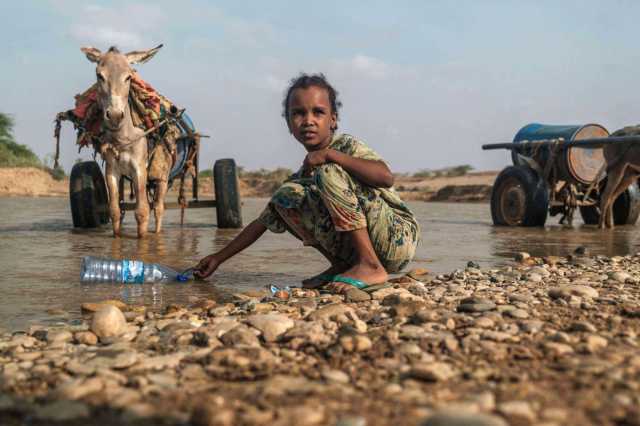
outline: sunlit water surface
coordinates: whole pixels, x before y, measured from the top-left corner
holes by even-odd
[[[220,299],[234,291],[261,287],[269,284],[298,285],[302,279],[327,268],[326,262],[313,248],[305,248],[292,236],[267,232],[255,245],[225,263],[209,281],[184,284],[149,285],[81,284],[79,280],[80,258],[85,255],[135,259],[163,263],[178,269],[193,265],[202,257],[220,249],[240,231],[216,228],[215,209],[192,209],[185,212],[185,224],[181,228],[179,210],[167,210],[163,232],[159,235],[151,234],[143,240],[135,239],[135,221],[132,213],[128,212],[124,222],[125,237],[117,239],[112,238],[110,227],[89,231],[77,231],[72,228],[68,200],[63,198],[0,198],[0,327],[11,330],[23,329],[32,324],[50,324],[80,319],[80,303],[117,298],[128,303],[143,304],[156,311],[169,303],[186,303],[200,297]],[[445,272],[464,267],[470,259],[485,267],[505,264],[517,251],[526,251],[534,255],[566,255],[582,244],[596,254],[621,255],[637,252],[637,227],[628,226],[602,231],[590,226],[578,225],[568,228],[555,225],[557,218],[550,218],[547,228],[498,228],[492,226],[488,204],[460,204],[415,202],[410,204],[422,227],[422,242],[412,266],[425,266],[436,272]],[[262,199],[246,199],[242,208],[245,224],[257,216],[268,200]]]

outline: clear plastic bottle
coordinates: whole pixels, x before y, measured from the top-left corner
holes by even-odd
[[[188,281],[193,270],[189,269],[180,273],[166,266],[154,263],[145,263],[141,261],[131,260],[120,260],[92,257],[94,256],[86,256],[82,258],[80,277],[82,283],[115,283],[136,284],[149,283],[182,282]]]

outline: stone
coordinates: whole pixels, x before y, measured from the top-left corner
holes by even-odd
[[[341,337],[340,337],[339,341],[342,348],[347,352],[360,352],[369,350],[372,346],[372,342],[367,336],[359,335],[346,335]]]
[[[513,422],[519,421],[534,422],[536,418],[535,414],[529,403],[525,401],[509,401],[500,403],[497,407],[497,411],[504,416],[509,420]]]
[[[573,348],[567,344],[554,342],[545,342],[544,347],[545,351],[549,354],[557,356],[561,356],[571,354],[574,352]]]
[[[620,271],[616,271],[609,274],[609,278],[615,281],[620,283],[624,283],[632,279],[631,275],[625,272]]]
[[[456,409],[454,410],[449,410],[443,409],[429,416],[420,426],[508,426],[508,424],[500,417],[474,412],[467,412]]]
[[[256,334],[247,327],[243,325],[239,325],[226,333],[220,338],[221,342],[228,346],[243,346],[260,347],[260,342]]]
[[[345,296],[345,301],[352,303],[366,302],[371,300],[371,295],[363,290],[356,288],[351,288],[346,291]]]
[[[48,331],[46,339],[49,344],[61,344],[72,341],[73,337],[72,333],[66,330],[56,330],[54,331]]]
[[[347,374],[340,370],[332,369],[324,369],[321,374],[323,378],[328,382],[332,382],[345,384],[350,382],[350,378]]]
[[[423,380],[431,382],[445,381],[455,376],[455,372],[449,364],[441,362],[429,362],[427,363],[418,363],[413,365],[410,371],[410,376],[420,380]]]
[[[93,302],[81,303],[81,311],[88,313],[94,313],[98,311],[108,305],[114,306],[122,311],[127,310],[127,305],[119,300],[107,300],[99,302],[91,303]]]
[[[457,307],[457,311],[459,312],[472,313],[476,313],[490,311],[496,309],[496,305],[492,302],[487,303],[465,303],[461,304]]]
[[[584,351],[592,354],[600,351],[608,346],[608,340],[602,336],[594,335],[587,335],[584,340]]]
[[[96,368],[121,369],[125,369],[130,367],[138,361],[139,357],[138,353],[132,350],[126,350],[122,351],[116,350],[100,351],[98,355],[86,363],[86,365]]]
[[[76,332],[74,335],[74,340],[79,344],[92,345],[96,345],[98,341],[98,337],[93,332],[89,331],[79,331],[81,332]]]
[[[331,304],[324,306],[309,314],[307,317],[308,320],[314,321],[331,320],[339,316],[344,315],[348,312],[354,312],[353,308],[350,307],[344,304]]]
[[[274,342],[283,334],[294,326],[294,321],[285,315],[279,314],[266,314],[262,315],[253,315],[247,318],[247,322],[252,326],[260,331],[264,340],[267,342]]]
[[[589,298],[597,298],[599,293],[593,288],[589,286],[575,284],[577,285],[569,285],[560,287],[556,287],[549,289],[548,294],[552,299],[568,299],[572,296],[584,297]]]
[[[522,262],[530,258],[531,257],[529,253],[525,252],[519,252],[514,256],[514,260],[518,262]]]
[[[596,327],[594,325],[587,321],[578,321],[573,323],[572,323],[569,328],[570,331],[575,332],[588,332],[592,333],[597,331]]]
[[[117,307],[110,305],[105,305],[94,314],[91,324],[91,331],[100,339],[117,336],[124,332],[126,328],[126,321],[124,316],[121,311]]]
[[[522,309],[511,309],[513,310],[509,310],[504,313],[505,315],[506,316],[517,319],[525,319],[529,318],[529,314],[526,310]]]
[[[90,394],[98,392],[102,390],[104,386],[104,383],[102,379],[97,377],[93,377],[89,378],[76,380],[66,383],[58,388],[56,393],[59,398],[74,400],[80,399]]]

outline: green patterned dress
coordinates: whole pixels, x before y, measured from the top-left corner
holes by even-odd
[[[258,220],[270,230],[277,233],[289,231],[303,241],[304,245],[320,246],[336,260],[351,265],[355,263],[355,254],[344,232],[366,228],[378,257],[388,272],[394,273],[403,269],[413,258],[421,231],[415,217],[393,188],[377,188],[366,185],[350,175],[337,164],[328,163],[314,169],[310,176],[302,176],[302,169],[293,174],[276,190]],[[350,135],[343,134],[334,136],[329,148],[361,159],[383,161],[381,157],[365,144]]]

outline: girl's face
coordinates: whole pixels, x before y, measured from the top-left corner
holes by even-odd
[[[307,88],[299,88],[294,90],[289,97],[289,110],[288,123],[289,129],[292,134],[305,148],[309,152],[326,148],[331,142],[333,131],[337,122],[337,118],[335,113],[332,109],[327,90],[315,86],[311,86]]]

